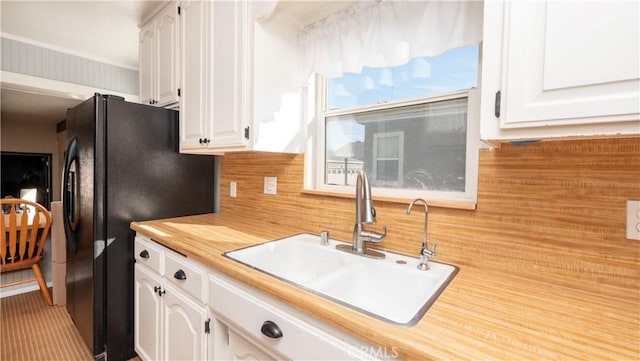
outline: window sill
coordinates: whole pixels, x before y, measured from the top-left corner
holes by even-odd
[[[476,202],[453,201],[431,200],[426,200],[429,207],[436,207],[457,209],[470,210],[476,210]],[[355,199],[355,194],[311,189],[302,189],[300,193],[309,195]],[[373,201],[395,203],[409,204],[412,200],[412,198],[381,196],[377,196],[373,195]]]

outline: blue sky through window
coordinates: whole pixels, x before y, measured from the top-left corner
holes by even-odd
[[[470,88],[477,86],[478,70],[478,45],[452,49],[442,54],[432,57],[416,58],[404,65],[391,68],[371,68],[365,67],[360,74],[346,73],[340,78],[327,78],[327,110],[346,108],[428,96]]]

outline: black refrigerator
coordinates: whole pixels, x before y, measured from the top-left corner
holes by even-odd
[[[214,212],[215,206],[215,157],[203,155],[187,155],[178,153],[179,129],[177,111],[128,102],[119,97],[98,94],[67,111],[66,128],[68,142],[63,177],[63,206],[65,235],[67,239],[67,309],[77,328],[96,359],[113,361],[126,360],[136,355],[134,349],[134,234],[129,222]]]

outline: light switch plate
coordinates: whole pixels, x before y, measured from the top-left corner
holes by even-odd
[[[274,195],[277,194],[277,177],[264,177],[264,193],[266,194],[270,194]]]
[[[237,194],[237,183],[235,182],[230,182],[230,197],[235,198]]]
[[[626,231],[627,239],[636,240],[640,240],[640,200],[627,200],[627,212]]]

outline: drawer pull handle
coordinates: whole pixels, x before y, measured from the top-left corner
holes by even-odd
[[[187,278],[186,274],[185,273],[182,269],[179,269],[179,270],[175,272],[174,277],[175,279],[182,280],[186,280]]]
[[[140,257],[146,259],[150,258],[149,257],[149,254],[147,250],[143,250],[140,254]]]
[[[279,338],[283,337],[283,335],[282,331],[277,324],[271,321],[265,321],[262,326],[261,329],[262,334],[263,334],[268,337],[276,339]]]

